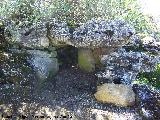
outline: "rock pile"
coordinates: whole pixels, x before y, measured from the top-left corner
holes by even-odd
[[[117,78],[121,78],[121,83],[130,85],[131,84],[133,80],[135,80],[138,74],[138,73],[143,72],[149,72],[154,71],[157,64],[160,63],[160,58],[154,55],[150,55],[143,52],[131,52],[133,51],[128,52],[127,53],[125,49],[120,49],[116,52],[114,52],[109,55],[104,55],[102,59],[102,63],[106,66],[106,72],[105,77],[112,80]]]

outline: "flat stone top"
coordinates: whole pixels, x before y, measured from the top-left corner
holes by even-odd
[[[116,46],[120,46],[124,44],[129,40],[130,36],[134,34],[134,29],[125,22],[126,21],[120,20],[115,20],[111,21],[99,20],[92,19],[78,28],[73,32],[73,39],[70,40],[72,44],[73,44],[77,47],[97,48],[99,47]]]

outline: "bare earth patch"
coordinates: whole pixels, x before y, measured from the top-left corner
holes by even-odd
[[[10,95],[10,99],[3,101],[1,99],[0,112],[0,118],[8,117],[13,119],[18,117],[22,119],[27,119],[31,120],[35,118],[38,119],[55,119],[59,118],[61,120],[65,119],[72,120],[108,120],[106,119],[113,120],[141,120],[145,117],[142,115],[141,104],[139,101],[136,101],[136,105],[132,107],[118,107],[112,104],[104,104],[97,102],[93,95],[96,91],[96,87],[98,83],[97,78],[93,73],[85,73],[75,67],[67,68],[59,71],[55,78],[51,79],[44,83],[42,89],[37,92],[31,91],[28,96],[16,94],[11,96]],[[156,116],[156,112],[160,106],[158,101],[154,103],[157,108],[151,108],[155,116]],[[21,99],[11,99],[13,98],[17,98],[21,96]],[[153,101],[154,97],[149,99]],[[153,117],[158,120],[158,117]],[[156,99],[159,100],[158,96]],[[137,96],[138,98],[138,93]],[[146,103],[147,105],[147,100]]]

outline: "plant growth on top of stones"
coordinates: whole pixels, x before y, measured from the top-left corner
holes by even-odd
[[[2,20],[7,20],[8,22],[12,22],[14,25],[13,31],[16,32],[16,28],[17,29],[22,26],[26,26],[29,24],[34,24],[38,21],[43,19],[47,20],[51,18],[55,18],[62,21],[66,21],[68,23],[69,27],[76,28],[79,23],[84,23],[93,18],[103,18],[107,20],[119,19],[123,19],[131,25],[136,29],[136,33],[142,33],[143,31],[143,35],[147,34],[151,34],[154,33],[154,35],[158,35],[158,31],[156,26],[157,25],[153,23],[152,19],[148,16],[143,15],[141,11],[140,12],[140,7],[137,0],[83,0],[2,0],[0,3],[1,10],[0,11],[0,15]]]
[[[2,0],[0,3],[0,24],[5,26],[4,34],[6,41],[16,42],[20,42],[25,43],[30,38],[31,44],[29,47],[32,47],[32,43],[39,43],[42,47],[57,46],[70,45],[75,46],[79,48],[83,48],[87,49],[92,47],[92,50],[87,52],[92,54],[92,56],[88,57],[89,62],[82,58],[88,56],[82,54],[82,57],[78,57],[79,61],[84,61],[86,63],[80,62],[83,68],[87,65],[91,64],[89,71],[92,71],[92,67],[94,70],[94,65],[97,61],[100,62],[99,56],[102,52],[111,50],[112,51],[104,54],[111,55],[104,58],[109,61],[103,63],[106,65],[117,70],[112,74],[117,74],[118,76],[123,78],[122,82],[126,81],[126,76],[125,71],[129,74],[132,69],[134,69],[134,75],[136,75],[140,72],[147,72],[142,70],[143,68],[143,64],[150,66],[151,65],[155,65],[159,59],[152,59],[159,54],[157,54],[159,47],[154,45],[144,44],[139,44],[136,40],[140,42],[142,41],[141,39],[147,36],[155,37],[156,42],[159,38],[159,33],[155,23],[151,20],[152,19],[148,16],[143,15],[138,4],[138,0],[70,0]],[[136,38],[139,34],[139,39],[133,40],[134,41],[133,45],[128,44],[125,46],[123,45],[129,42],[130,37],[136,36]],[[119,56],[122,60],[120,62],[125,64],[119,65],[119,60],[115,57]],[[101,49],[105,46],[111,46],[112,49]],[[117,68],[118,68],[124,72],[120,75]],[[140,51],[147,52],[141,54],[136,51]],[[93,61],[93,57],[98,58],[98,60]],[[126,84],[130,84],[132,80],[130,79]],[[138,56],[138,61],[136,65],[135,65],[134,61],[137,60]],[[132,63],[133,62],[132,66],[128,65],[128,62]],[[138,64],[140,68],[134,68]],[[102,48],[97,50],[97,46]],[[132,61],[126,61],[126,59],[130,59]],[[123,50],[124,54],[120,54]],[[135,29],[135,33],[134,31],[131,26]],[[116,49],[119,49],[116,54]],[[115,51],[115,53],[111,54],[110,53]],[[144,61],[147,59],[149,62]],[[114,50],[113,46],[116,47]],[[83,53],[83,51],[78,52]],[[113,58],[109,60],[108,58]],[[105,69],[110,69],[109,67]]]

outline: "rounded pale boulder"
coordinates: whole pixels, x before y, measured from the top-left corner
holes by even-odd
[[[135,94],[132,89],[132,88],[126,85],[120,84],[106,83],[100,86],[98,86],[97,91],[94,95],[97,100],[97,101],[105,103],[110,103],[114,104],[118,106],[124,106],[122,107],[130,106],[134,105],[135,101]]]

